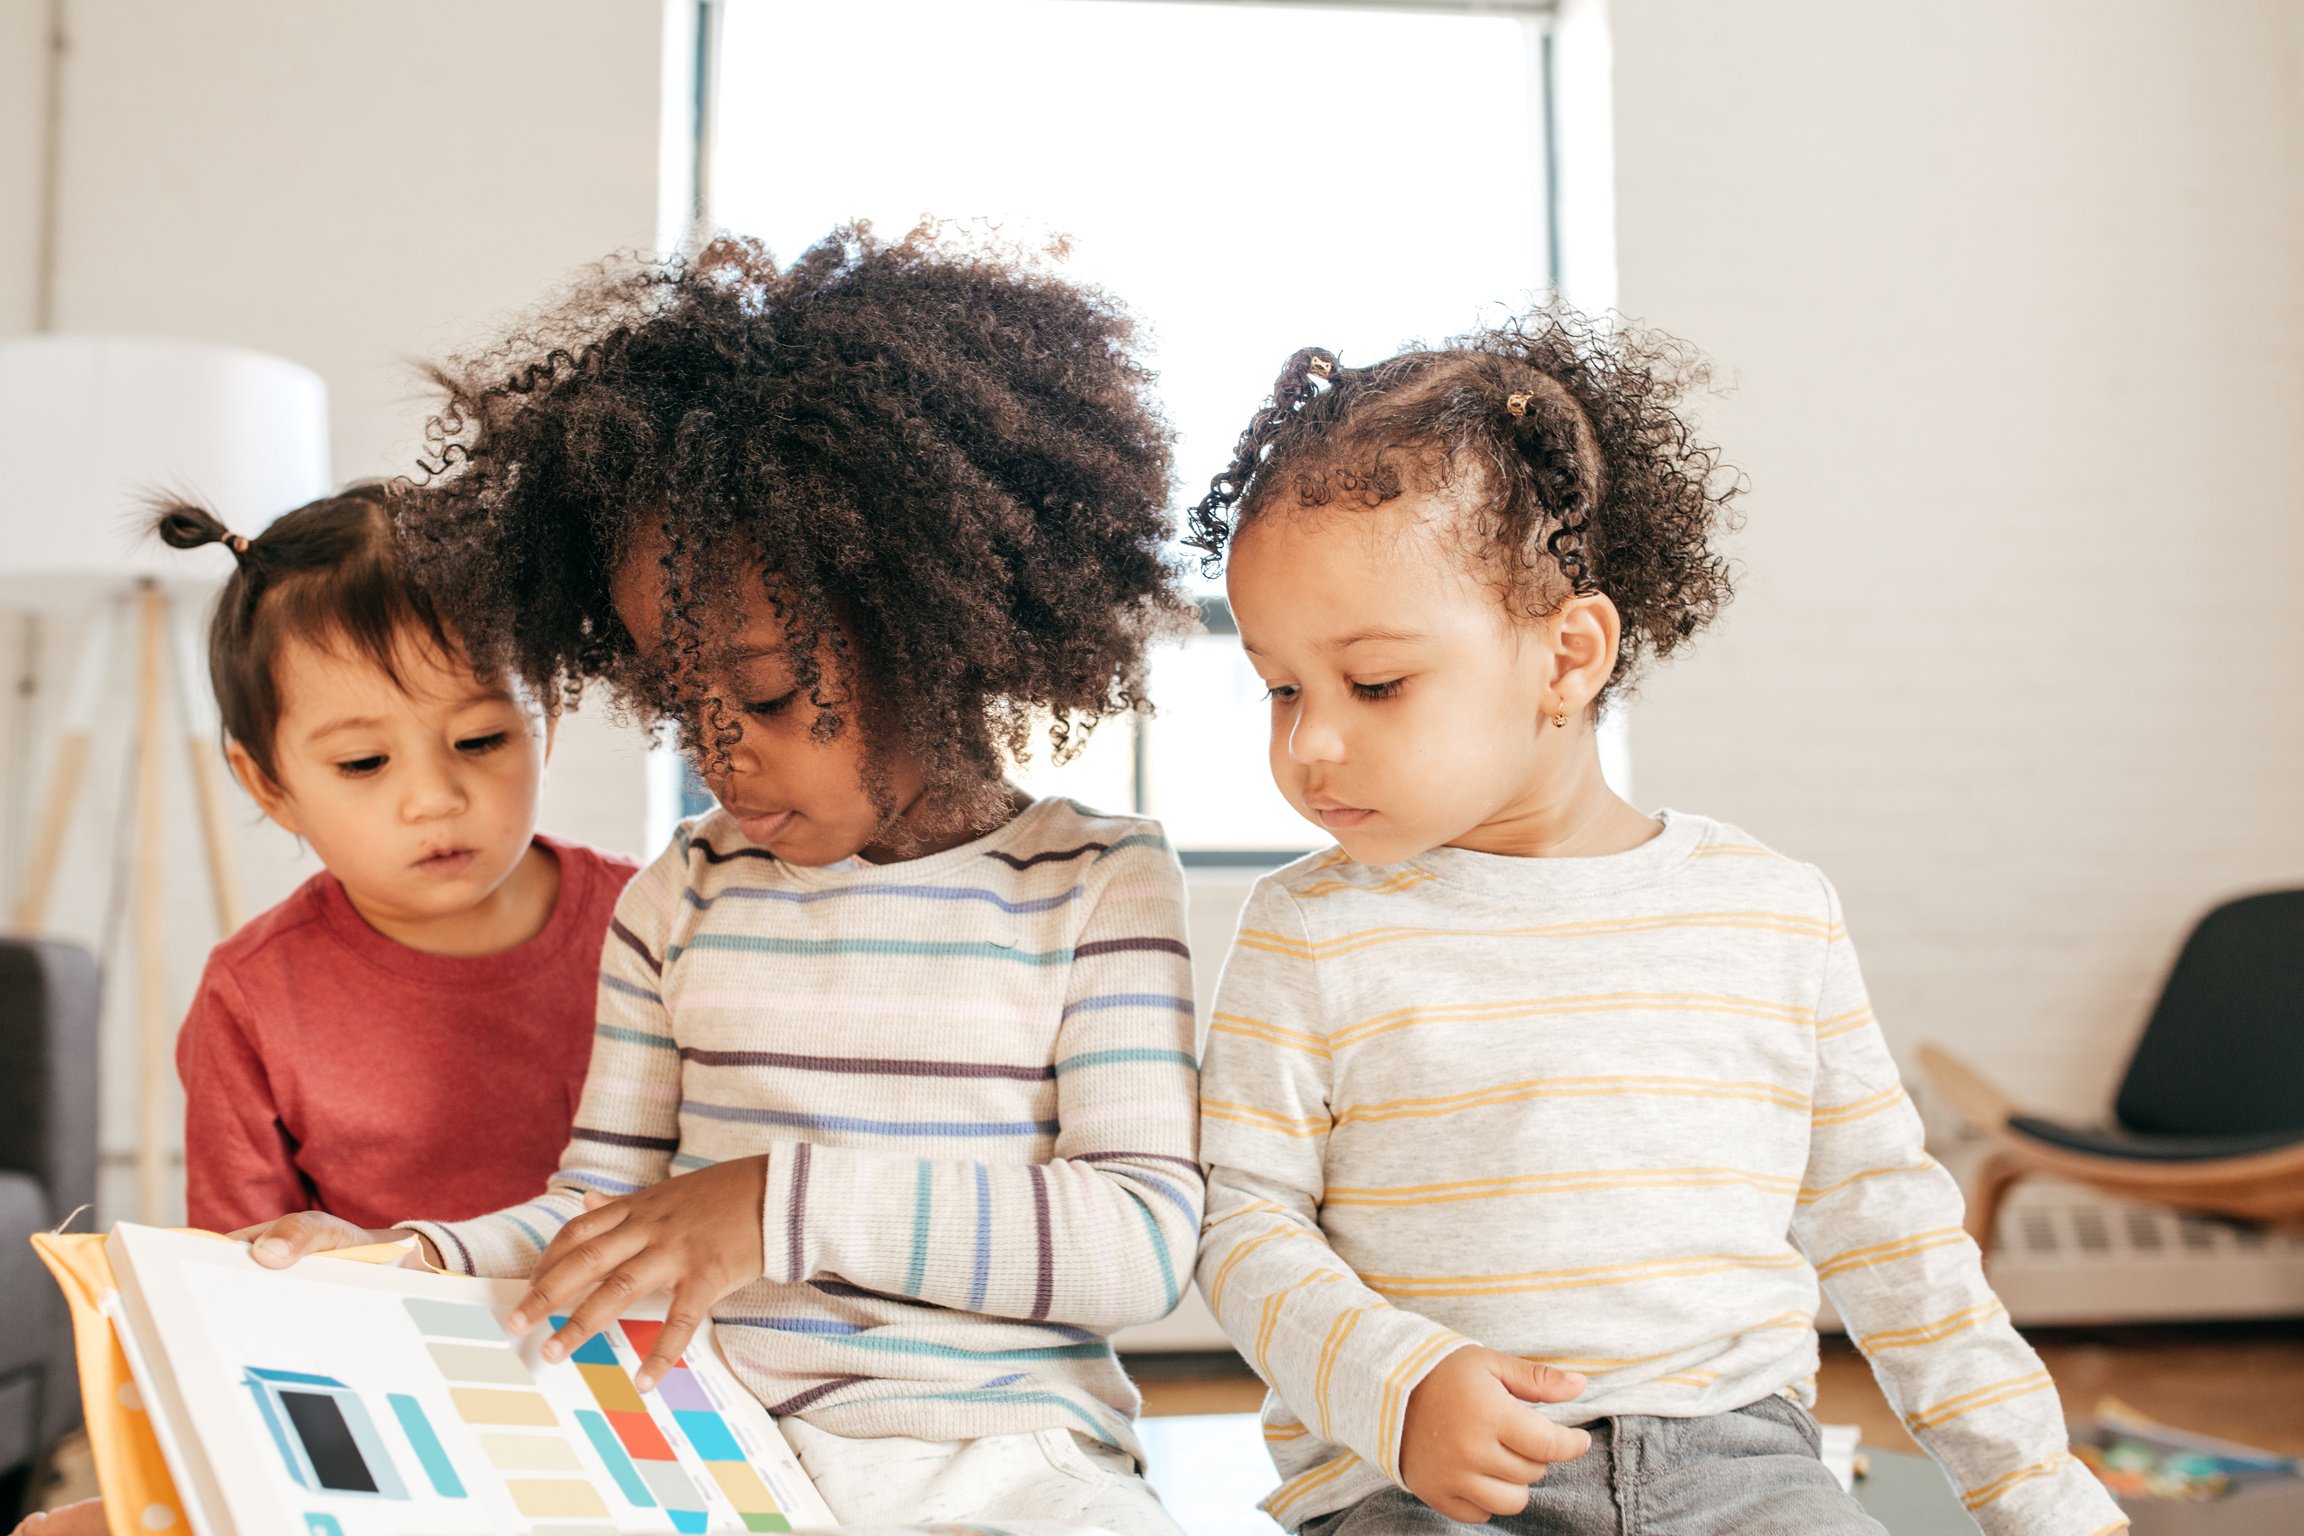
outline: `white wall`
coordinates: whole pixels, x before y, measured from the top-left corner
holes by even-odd
[[[659,230],[660,129],[682,61],[665,55],[665,7],[644,0],[400,0],[314,5],[298,0],[66,0],[54,327],[181,336],[260,347],[317,368],[332,390],[334,471],[343,480],[410,469],[424,418],[411,361],[476,338],[607,252],[654,245]],[[0,338],[30,328],[47,0],[0,0]],[[645,811],[639,744],[592,706],[563,728],[543,817],[550,831],[639,852]],[[182,786],[171,809],[171,1014],[182,1008],[213,935]],[[274,902],[317,866],[235,798],[236,848],[251,911]],[[111,848],[133,684],[117,679],[112,738],[102,745],[75,823],[77,848]],[[60,889],[53,928],[88,942],[102,932],[109,869],[96,855],[75,864]],[[32,728],[34,777],[77,628],[66,624],[44,634]],[[132,1057],[116,1048],[107,1078],[107,1144],[117,1155],[131,1143]],[[21,628],[0,622],[0,672],[14,678],[24,656]],[[123,1042],[128,968],[114,963],[110,1027]],[[26,731],[0,717],[0,758],[17,765]],[[5,780],[20,845],[24,773]],[[108,1183],[109,1215],[126,1211],[123,1181]]]
[[[1648,687],[1632,722],[1642,797],[1728,817],[1837,879],[1886,1026],[1900,1051],[1931,1037],[1973,1053],[2027,1101],[2078,1114],[2101,1110],[2184,926],[2220,896],[2304,880],[2303,496],[2293,443],[2304,412],[2304,9],[2276,0],[2173,6],[2125,0],[1943,0],[1896,6],[1825,0],[1611,0],[1621,306],[1709,349],[1734,387],[1707,423],[1752,481],[1741,593],[1725,624]]]
[[[8,215],[0,218],[0,337],[31,329],[35,323],[36,271],[41,224],[36,214],[41,198],[43,120],[46,108],[48,0],[0,0],[0,207]]]

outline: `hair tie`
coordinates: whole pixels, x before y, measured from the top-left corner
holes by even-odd
[[[250,542],[246,537],[227,531],[222,536],[220,541],[231,551],[237,561],[245,561]]]
[[[1534,396],[1530,391],[1517,391],[1509,394],[1505,403],[1507,412],[1516,419],[1525,417],[1528,405]]]

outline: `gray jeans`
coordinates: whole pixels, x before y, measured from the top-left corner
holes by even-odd
[[[1390,1489],[1302,1526],[1302,1536],[1668,1536],[1886,1536],[1886,1532],[1840,1486],[1818,1458],[1819,1437],[1813,1418],[1787,1398],[1769,1397],[1732,1412],[1691,1419],[1638,1416],[1609,1417],[1587,1425],[1593,1440],[1585,1456],[1551,1466],[1524,1512],[1475,1527],[1454,1522],[1401,1490]]]

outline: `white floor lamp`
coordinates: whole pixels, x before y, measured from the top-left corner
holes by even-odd
[[[30,935],[43,929],[117,645],[133,608],[137,683],[134,814],[122,832],[136,839],[133,913],[138,1096],[137,1215],[158,1220],[167,1197],[168,1084],[176,1014],[165,992],[166,883],[162,835],[171,690],[202,834],[218,929],[228,933],[241,919],[223,813],[221,760],[203,647],[179,633],[178,617],[205,616],[207,597],[232,569],[222,549],[174,552],[148,536],[140,500],[158,490],[190,496],[214,508],[235,531],[252,536],[278,514],[325,492],[329,484],[326,387],[313,371],[265,353],[188,342],[97,336],[46,335],[0,344],[0,610],[39,616],[94,614],[77,663],[13,914],[13,930]]]

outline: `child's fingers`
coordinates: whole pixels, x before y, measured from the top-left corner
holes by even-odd
[[[17,1536],[104,1536],[108,1528],[103,1503],[97,1499],[87,1499],[44,1513],[36,1512],[29,1515],[16,1527]]]
[[[549,1243],[537,1267],[539,1272],[565,1257],[568,1252],[603,1235],[626,1221],[633,1209],[630,1197],[609,1197],[587,1190],[585,1210],[565,1223]]]
[[[1586,1387],[1586,1378],[1579,1373],[1568,1372],[1514,1356],[1498,1356],[1496,1370],[1498,1378],[1514,1396],[1528,1402],[1563,1402],[1575,1398]]]
[[[699,1329],[710,1321],[712,1296],[701,1286],[691,1281],[676,1289],[655,1344],[635,1376],[635,1385],[640,1392],[650,1391],[674,1368],[680,1364],[685,1350]]]
[[[1525,1486],[1543,1480],[1549,1463],[1521,1454],[1498,1440],[1483,1448],[1469,1459],[1468,1467],[1471,1472],[1518,1485]]]
[[[311,1253],[367,1243],[368,1232],[338,1218],[318,1212],[298,1212],[249,1230],[252,1258],[265,1267],[286,1268]]]
[[[1535,1411],[1523,1410],[1510,1416],[1500,1435],[1504,1448],[1514,1454],[1547,1464],[1577,1459],[1589,1449],[1591,1438],[1588,1430],[1559,1425]]]
[[[560,1228],[528,1274],[528,1291],[507,1319],[514,1333],[524,1333],[544,1320],[554,1296],[563,1300],[590,1291],[601,1275],[635,1247],[610,1238],[631,1208],[627,1202],[615,1202],[613,1206],[586,1212]]]
[[[1483,1516],[1515,1516],[1525,1510],[1530,1501],[1530,1490],[1527,1484],[1489,1476],[1475,1474],[1464,1479],[1459,1490],[1462,1497],[1482,1512]]]
[[[1459,1524],[1470,1525],[1484,1525],[1491,1517],[1492,1512],[1482,1508],[1467,1498],[1443,1495],[1428,1498],[1427,1502],[1431,1508],[1448,1519]]]
[[[583,1235],[573,1221],[549,1247],[531,1275],[531,1285],[506,1320],[515,1333],[526,1333],[554,1312],[569,1312],[568,1303],[604,1287],[619,1288],[634,1280],[619,1268],[646,1250],[646,1242],[621,1223]]]
[[[540,1352],[546,1361],[558,1362],[595,1335],[611,1328],[635,1302],[661,1288],[670,1276],[655,1274],[644,1253],[609,1270],[579,1301],[565,1310],[566,1322],[546,1340]],[[543,1315],[559,1309],[548,1307]]]

